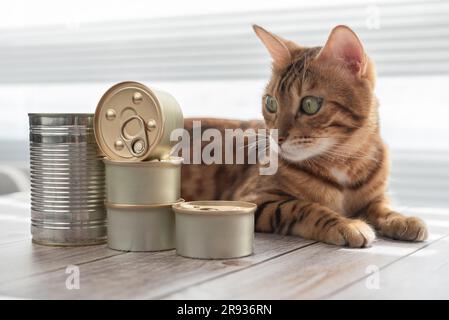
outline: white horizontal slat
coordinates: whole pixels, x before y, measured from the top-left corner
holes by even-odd
[[[209,26],[203,26],[198,30],[186,30],[180,26],[176,30],[164,32],[164,30],[145,30],[145,28],[128,30],[110,30],[97,33],[86,27],[75,30],[66,30],[62,27],[57,29],[52,33],[37,35],[28,34],[12,36],[5,32],[0,37],[3,46],[8,47],[21,46],[28,48],[37,45],[60,45],[67,44],[71,45],[80,43],[88,44],[116,42],[133,40],[138,41],[148,41],[153,42],[157,45],[172,42],[178,40],[182,41],[180,45],[188,43],[220,43],[224,44],[228,41],[239,40],[256,42],[251,29],[251,20],[245,23],[238,27],[226,25],[217,27]],[[344,23],[349,25],[358,32],[365,41],[377,40],[402,39],[430,36],[435,38],[447,35],[447,30],[449,10],[443,14],[441,19],[434,20],[434,16],[425,16],[426,20],[418,24],[406,16],[401,19],[405,21],[382,21],[380,29],[367,30],[365,20],[360,19],[353,21],[345,19],[336,19],[316,26],[304,24],[298,26],[296,20],[289,23],[285,22],[279,25],[272,26],[264,23],[260,23],[269,29],[292,39],[308,45],[315,44],[317,40],[324,41],[330,30],[335,25]]]
[[[109,32],[129,36],[131,31],[139,31],[150,34],[154,31],[162,32],[165,38],[171,29],[176,32],[200,32],[223,31],[223,27],[227,27],[229,31],[234,31],[243,27],[245,31],[249,22],[256,19],[268,24],[275,24],[291,26],[293,22],[297,26],[300,21],[301,29],[309,31],[310,26],[321,26],[332,19],[362,21],[366,15],[367,5],[344,5],[322,8],[295,8],[291,10],[283,10],[259,11],[234,14],[222,14],[154,19],[150,20],[130,21],[125,24],[115,22],[91,24],[78,30],[75,34],[69,30],[60,29],[56,30],[50,27],[33,28],[25,31],[11,31],[9,36],[12,40],[21,37],[36,37],[50,33],[55,36],[74,34],[84,35]],[[442,1],[422,1],[398,4],[394,3],[385,3],[378,5],[382,18],[383,23],[391,19],[401,24],[402,16],[407,15],[405,22],[412,23],[419,21],[427,21],[425,17],[432,16],[432,22],[439,17],[443,19],[449,10],[449,3]],[[8,37],[7,33],[2,37]]]
[[[424,151],[418,152],[402,151],[396,150],[391,153],[392,170],[390,178],[389,189],[395,202],[409,206],[425,204],[429,206],[433,206],[437,205],[445,207],[449,207],[449,154],[446,152]]]
[[[355,29],[364,43],[367,51],[376,63],[378,73],[382,75],[414,75],[449,74],[449,2],[432,0],[395,3],[385,2],[377,6],[380,14],[380,30],[368,30],[366,26],[367,6],[355,4],[330,7],[315,7],[196,16],[176,17],[120,22],[95,23],[82,25],[77,29],[72,30],[59,26],[3,30],[0,34],[0,83],[100,81],[131,79],[148,81],[255,78],[266,78],[269,74],[269,57],[251,29],[251,23],[256,22],[304,45],[323,45],[331,27],[345,22]]]

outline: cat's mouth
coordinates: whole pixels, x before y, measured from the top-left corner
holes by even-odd
[[[287,140],[279,146],[279,155],[283,158],[289,161],[294,162],[298,162],[312,158],[324,153],[331,148],[334,144],[334,139],[330,138],[323,138],[317,139],[312,138],[305,140],[299,140],[289,139]]]

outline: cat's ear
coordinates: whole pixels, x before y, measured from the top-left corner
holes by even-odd
[[[367,60],[363,45],[355,33],[348,27],[343,25],[339,25],[332,30],[324,47],[323,47],[318,55],[317,59],[322,60],[333,60],[338,63],[342,63],[351,73],[361,76],[365,74],[367,65]]]
[[[253,25],[254,31],[258,37],[262,42],[268,51],[271,56],[273,60],[273,67],[276,69],[282,69],[291,64],[292,62],[292,57],[291,50],[293,46],[292,42],[285,40],[278,36],[274,34],[269,32],[263,28],[257,25]]]

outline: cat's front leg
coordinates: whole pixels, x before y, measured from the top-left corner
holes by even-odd
[[[291,235],[300,236],[304,238],[321,241],[330,244],[353,247],[367,247],[371,245],[375,238],[375,234],[371,227],[363,221],[358,219],[349,219],[330,209],[317,203],[290,198],[273,199],[268,195],[260,195],[256,212],[256,231],[261,232],[272,232]]]
[[[374,226],[377,231],[382,235],[396,240],[413,241],[423,241],[427,239],[428,235],[426,224],[420,218],[414,217],[407,217],[397,212],[390,209],[387,199],[383,196],[381,196],[374,200],[365,208],[361,214],[365,217],[370,224]]]

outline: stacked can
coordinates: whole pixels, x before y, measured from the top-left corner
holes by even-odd
[[[100,148],[105,155],[106,179],[106,205],[108,221],[108,246],[113,249],[127,251],[157,251],[175,248],[175,220],[172,205],[184,201],[180,198],[181,168],[182,158],[169,157],[173,144],[169,137],[173,130],[183,128],[183,115],[178,103],[170,94],[162,91],[151,89],[137,82],[123,82],[112,87],[102,97],[97,107],[94,121],[95,137]]]
[[[95,140],[93,130],[93,114],[29,114],[30,138],[30,168],[31,190],[31,230],[33,242],[41,244],[70,246],[77,245],[88,245],[106,242],[106,214],[104,206],[105,181],[104,174],[104,167]]]

